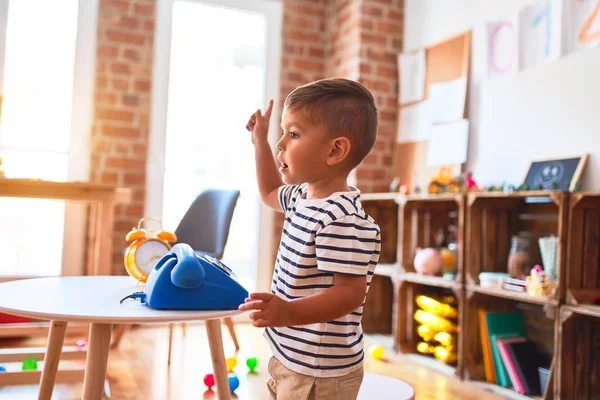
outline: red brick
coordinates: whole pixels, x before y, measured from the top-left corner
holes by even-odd
[[[124,49],[123,52],[123,57],[127,60],[135,61],[139,61],[141,58],[140,51],[137,49]]]
[[[315,61],[303,59],[299,59],[294,62],[295,67],[301,70],[305,69],[308,70],[319,71],[324,69],[324,65],[323,62],[319,61]]]
[[[124,177],[124,181],[126,185],[143,185],[145,182],[145,172],[141,173],[126,173]]]
[[[145,200],[145,190],[144,188],[136,189],[134,188],[132,191],[132,198],[134,203],[136,202],[143,203]],[[145,169],[145,164],[144,167]]]
[[[113,228],[115,232],[116,231],[129,232],[134,226],[134,224],[137,225],[137,221],[133,222],[125,221],[115,221]],[[123,235],[123,239],[120,239],[119,242],[122,240],[122,245],[125,246],[125,242],[124,237]]]
[[[100,5],[100,9],[103,11],[112,11],[116,12],[127,13],[129,10],[129,1],[109,0],[102,0]]]
[[[95,96],[95,103],[98,105],[114,105],[116,104],[116,100],[117,98],[115,93],[112,93],[100,91],[97,90]]]
[[[130,146],[126,143],[120,142],[116,142],[115,145],[115,154],[122,155],[126,155],[129,151]]]
[[[133,152],[135,155],[139,155],[146,154],[148,150],[148,146],[145,144],[134,144],[133,148]]]
[[[133,94],[127,94],[122,96],[122,101],[123,105],[131,106],[135,106],[139,105],[139,98],[137,95]]]
[[[103,172],[100,176],[100,183],[105,184],[107,184],[116,185],[118,181],[118,174],[114,172]]]
[[[402,11],[398,10],[394,10],[390,9],[387,15],[390,20],[396,21],[403,24],[404,22],[404,14]]]
[[[139,128],[133,128],[124,126],[120,126],[112,125],[105,124],[102,128],[102,133],[107,136],[119,137],[130,138],[139,138],[141,133]]]
[[[321,4],[316,5],[306,4],[309,3],[305,0],[288,1],[284,1],[284,10],[286,7],[291,14],[297,13],[303,15],[307,15],[315,17],[322,18],[325,16],[325,9]]]
[[[294,41],[312,43],[317,43],[321,42],[321,38],[319,34],[295,30],[290,32],[287,35],[290,40]]]
[[[309,55],[313,57],[323,58],[324,54],[324,50],[322,48],[310,47],[309,50]]]
[[[143,29],[150,32],[154,33],[155,27],[155,23],[152,19],[151,21],[147,20],[143,22]]]
[[[140,64],[131,64],[130,66],[130,70],[133,76],[134,75],[140,77],[140,76],[149,77],[151,76],[151,67],[150,65]]]
[[[111,80],[111,84],[113,89],[124,91],[122,90],[128,90],[129,86],[129,80],[125,79],[120,79],[116,78]]]
[[[98,56],[110,58],[114,58],[117,56],[118,52],[118,47],[114,46],[99,46],[97,50],[97,52]]]
[[[104,76],[98,76],[96,80],[96,88],[99,89],[106,89],[108,85],[107,82],[107,78]]]
[[[124,214],[127,216],[130,216],[138,218],[142,218],[144,214],[144,206],[142,205],[129,205],[131,206],[127,206]]]
[[[140,170],[145,169],[146,162],[145,159],[136,159],[129,157],[116,157],[108,156],[106,159],[106,167],[109,168],[121,169]]]
[[[374,45],[381,46],[385,45],[387,42],[387,37],[384,35],[375,34],[367,33],[363,33],[361,36],[362,41],[363,40],[364,44],[370,44]]]
[[[377,67],[377,72],[376,72],[378,76],[382,77],[393,78],[391,79],[397,78],[398,73],[396,68],[391,68],[381,65]]]
[[[111,41],[119,43],[123,43],[139,45],[143,45],[146,41],[146,37],[140,34],[132,33],[128,33],[111,30],[106,30],[106,38]]]
[[[364,15],[375,17],[379,17],[383,16],[383,12],[382,8],[375,6],[363,6],[362,11]]]
[[[145,5],[136,3],[135,5],[134,3],[134,10],[135,14],[139,15],[150,16],[154,16],[154,12],[155,12],[154,6],[150,5]]]
[[[391,23],[380,21],[377,26],[379,31],[381,32],[388,33],[395,33],[397,34],[402,33],[403,28],[401,22]]]
[[[387,177],[387,172],[381,169],[373,169],[365,167],[357,170],[357,178],[362,179],[380,180],[388,178]]]
[[[113,73],[118,74],[129,74],[130,72],[130,67],[128,64],[120,63],[112,63],[110,67],[110,71]]]
[[[136,18],[123,15],[119,16],[118,21],[114,24],[117,26],[130,29],[136,29],[139,25],[139,20]]]
[[[125,111],[113,109],[103,108],[96,108],[96,117],[104,120],[113,121],[117,121],[132,122],[134,119],[134,113],[130,111]]]

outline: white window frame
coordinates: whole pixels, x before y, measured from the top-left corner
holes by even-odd
[[[264,13],[267,17],[267,58],[265,76],[265,99],[274,99],[273,117],[269,131],[269,141],[274,148],[278,136],[280,85],[281,38],[283,14],[283,6],[280,0],[157,0],[156,13],[151,118],[148,156],[146,170],[146,182],[145,213],[150,216],[162,217],[166,138],[168,96],[169,88],[170,51],[172,25],[172,10],[174,1],[186,1]],[[274,213],[261,203],[259,214],[259,229],[257,263],[257,290],[268,291],[271,280],[273,246],[272,241],[274,225]]]
[[[94,96],[96,61],[96,53],[99,0],[79,0],[73,84],[73,97],[67,181],[90,181],[90,163],[91,155],[90,141],[93,122]],[[63,240],[62,275],[82,275],[86,268],[85,253],[87,230],[87,207],[82,204],[67,202],[65,208],[65,226]],[[2,0],[0,4],[0,93],[3,93],[6,40],[6,33],[8,18],[9,0]]]

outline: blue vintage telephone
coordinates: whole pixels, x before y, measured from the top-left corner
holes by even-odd
[[[187,310],[222,310],[237,309],[248,296],[248,292],[239,284],[233,271],[217,259],[209,256],[197,256],[189,245],[181,243],[173,246],[171,250],[161,258],[149,275],[143,291],[134,293],[122,299],[121,303],[128,298],[140,299],[145,304],[154,309]]]

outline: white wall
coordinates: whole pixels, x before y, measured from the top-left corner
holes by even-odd
[[[406,0],[404,41],[405,51],[423,47],[472,28],[471,72],[469,112],[472,127],[470,131],[468,169],[474,171],[474,177],[480,185],[497,184],[503,182],[521,184],[530,160],[574,155],[585,153],[590,154],[583,182],[583,190],[600,190],[600,103],[596,97],[600,92],[600,48],[570,54],[551,64],[518,72],[515,76],[487,80],[487,66],[486,21],[509,16],[530,4],[533,0]]]

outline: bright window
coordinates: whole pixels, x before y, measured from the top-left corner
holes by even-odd
[[[72,129],[76,66],[79,61],[77,49],[78,27],[81,22],[79,0],[63,0],[56,2],[44,0],[12,0],[0,10],[0,17],[7,22],[3,38],[5,52],[0,60],[4,75],[0,76],[3,99],[0,132],[0,150],[6,175],[10,178],[33,178],[56,181],[66,181],[68,177],[72,137],[76,132]],[[61,201],[26,199],[0,198],[0,252],[2,259],[0,275],[7,276],[61,275],[62,267],[65,203]],[[78,134],[91,134],[89,130]],[[90,158],[88,153],[79,156]],[[87,6],[95,5],[90,1]]]
[[[161,60],[156,60],[154,78],[159,84],[153,86],[154,117],[148,173],[148,192],[146,211],[162,215],[165,228],[174,230],[194,198],[205,189],[238,189],[241,193],[235,211],[223,260],[233,269],[244,286],[251,291],[257,288],[260,222],[260,198],[257,188],[253,147],[249,133],[244,128],[251,113],[264,106],[278,86],[277,73],[269,63],[278,63],[274,49],[281,10],[276,2],[260,0],[213,0],[181,1],[163,0],[158,2],[157,43],[165,46],[156,52],[162,55]]]

